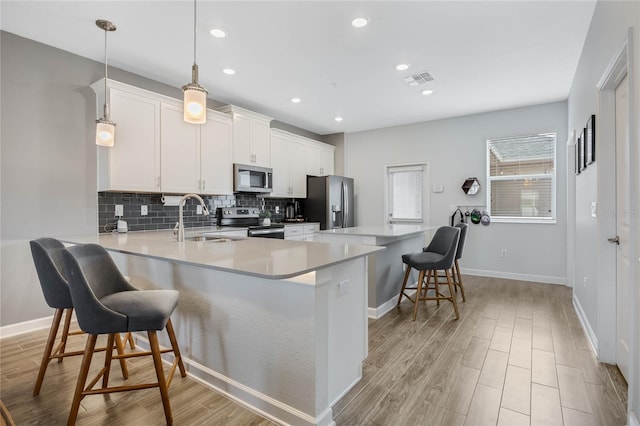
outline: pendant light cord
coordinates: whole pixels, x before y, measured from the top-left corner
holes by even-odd
[[[104,84],[105,88],[105,101],[103,109],[103,112],[105,120],[110,120],[108,106],[107,108],[108,102],[107,79],[108,78],[107,51],[107,31],[105,28],[104,33],[105,38],[104,41],[104,45],[105,57],[104,61],[105,67],[105,80]]]
[[[197,42],[197,36],[196,38],[197,30],[197,26],[196,15],[197,17],[196,9],[197,5],[195,4],[197,3],[196,0],[194,0],[194,65],[196,64],[196,60]]]

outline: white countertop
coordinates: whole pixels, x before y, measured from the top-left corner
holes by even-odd
[[[419,224],[384,224],[386,225],[362,226],[319,231],[322,235],[330,235],[332,234],[344,236],[366,236],[387,238],[390,237],[399,237],[408,236],[436,229],[438,227]]]
[[[178,243],[172,231],[146,231],[123,233],[99,234],[59,237],[62,241],[70,243],[97,243],[109,250],[130,254],[178,262],[208,268],[272,279],[286,279],[332,265],[340,263],[378,251],[381,247],[350,244],[332,244],[261,238],[248,238],[219,243],[189,241],[187,238],[204,233],[215,233],[215,228],[200,228],[196,230],[186,230],[186,241]],[[228,231],[230,227],[222,227]]]

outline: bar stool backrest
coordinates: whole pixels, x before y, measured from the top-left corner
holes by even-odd
[[[461,229],[460,230],[460,234],[458,246],[456,254],[455,259],[461,259],[467,235],[467,233],[469,225],[465,223],[459,223],[454,226]]]
[[[69,282],[69,286],[79,325],[82,330],[90,334],[106,334],[127,331],[127,317],[106,307],[99,300],[112,294],[124,291],[134,291],[138,289],[131,285],[120,272],[111,257],[103,247],[95,244],[84,244],[67,248],[64,253],[64,262]]]
[[[456,227],[446,226],[442,226],[436,230],[436,232],[429,245],[423,250],[426,252],[436,253],[443,256],[442,260],[438,262],[438,267],[433,269],[450,269],[454,262],[460,236],[460,229]]]
[[[30,241],[31,250],[34,263],[41,287],[46,301],[49,306],[56,309],[62,309],[73,308],[73,304],[66,277],[64,268],[63,255],[65,248],[61,242],[52,238],[41,238],[39,239]]]

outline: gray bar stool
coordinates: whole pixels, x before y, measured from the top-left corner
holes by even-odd
[[[33,396],[39,395],[48,365],[53,359],[57,359],[61,363],[65,357],[82,355],[84,351],[65,352],[68,337],[74,335],[85,334],[81,331],[69,331],[73,312],[73,304],[65,274],[62,254],[66,248],[61,242],[52,238],[42,238],[29,242],[36,270],[45,300],[49,306],[55,309],[54,317],[51,326],[45,349],[34,388]],[[61,319],[64,312],[65,319],[59,344],[54,349]],[[128,377],[128,373],[125,361],[123,358],[120,363],[124,379]],[[119,353],[124,353],[124,346],[119,336],[115,341]],[[102,351],[106,348],[99,348],[95,351]]]
[[[75,424],[81,400],[87,395],[145,389],[159,387],[167,425],[172,425],[173,419],[168,394],[168,390],[177,366],[183,378],[186,374],[170,317],[178,303],[178,292],[173,290],[139,290],[127,281],[104,248],[94,243],[67,248],[63,253],[64,262],[72,298],[79,324],[82,330],[89,334],[86,345],[67,425]],[[115,334],[136,331],[146,331],[149,339],[151,351],[139,352],[113,356],[112,351],[106,351],[104,366],[95,378],[86,385],[88,374],[98,335],[108,334],[108,348],[113,345]],[[123,386],[108,387],[108,381],[112,357],[117,359],[151,354],[158,382]],[[171,349],[160,350],[156,331],[166,328],[171,345]],[[165,377],[161,354],[166,352],[173,352],[174,360],[167,377]],[[93,388],[102,377],[102,388]]]
[[[414,309],[413,320],[416,320],[419,300],[436,300],[439,305],[439,300],[448,300],[452,302],[457,320],[459,315],[453,282],[450,271],[453,267],[461,230],[457,227],[443,226],[438,229],[428,247],[422,252],[402,255],[402,260],[407,266],[397,305],[399,306],[404,295],[414,303]],[[442,295],[439,290],[438,270],[444,270],[449,290],[449,296]],[[420,271],[416,287],[407,287],[407,283],[412,267]],[[432,276],[434,280],[435,290],[435,296],[431,297],[422,294],[423,290],[428,290],[429,281]],[[405,292],[407,290],[417,290],[413,299]],[[426,287],[422,288],[426,276]]]
[[[459,223],[454,226],[460,229],[460,236],[458,246],[455,257],[453,266],[451,270],[451,274],[454,286],[456,293],[459,287],[462,297],[462,301],[465,302],[466,300],[464,289],[462,281],[462,276],[460,270],[458,261],[462,256],[467,235],[469,225],[465,223]],[[439,275],[438,278],[447,278],[443,275]],[[422,251],[427,251],[426,246]],[[427,291],[432,288],[428,287]]]

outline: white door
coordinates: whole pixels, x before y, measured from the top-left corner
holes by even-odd
[[[629,183],[629,171],[627,166],[626,151],[628,144],[628,78],[624,77],[616,89],[616,108],[615,112],[616,120],[616,192],[617,234],[619,241],[617,252],[617,278],[616,282],[617,316],[616,320],[617,340],[617,364],[624,377],[628,381],[631,339],[631,296],[629,276],[630,264],[630,234],[629,230],[630,224]]]

